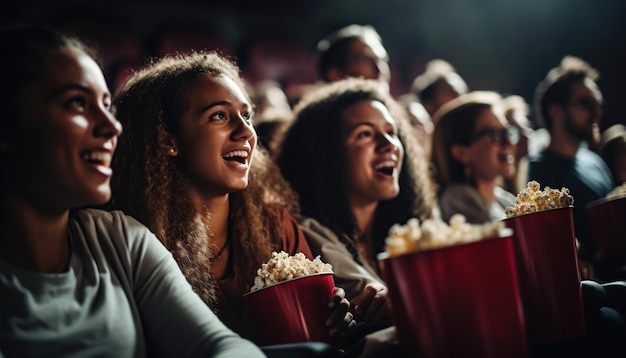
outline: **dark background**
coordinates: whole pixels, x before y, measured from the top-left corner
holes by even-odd
[[[3,2],[0,18],[3,24],[37,23],[51,25],[87,36],[100,45],[110,83],[115,87],[116,71],[137,66],[145,59],[176,48],[197,47],[204,42],[208,48],[219,47],[239,62],[245,76],[252,83],[265,78],[274,78],[287,88],[316,80],[315,71],[310,56],[316,42],[328,32],[350,23],[371,24],[378,30],[391,57],[392,91],[397,96],[407,91],[414,77],[423,71],[427,61],[434,58],[442,58],[450,62],[466,80],[471,89],[495,90],[504,94],[519,94],[531,103],[535,87],[551,67],[557,65],[562,56],[569,54],[579,56],[592,64],[601,74],[599,84],[604,94],[607,110],[602,128],[614,123],[626,123],[626,69],[626,1],[620,0],[354,0],[158,1],[25,1],[17,3]],[[161,35],[168,33],[170,37],[168,48]]]

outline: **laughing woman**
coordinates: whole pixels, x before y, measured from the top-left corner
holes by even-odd
[[[375,254],[382,251],[389,228],[396,223],[405,223],[409,218],[417,217],[423,220],[432,216],[436,206],[434,192],[428,176],[427,162],[401,107],[372,80],[347,79],[321,87],[306,95],[294,110],[294,121],[285,136],[277,161],[282,173],[298,194],[304,218],[301,222],[313,251],[333,265],[337,284],[345,288],[357,318],[375,327],[390,325],[390,313],[387,301],[387,289],[380,275]]]
[[[225,58],[210,52],[198,52],[162,58],[135,74],[124,87],[115,102],[118,116],[125,128],[113,166],[116,171],[112,183],[114,191],[113,205],[132,215],[149,227],[173,254],[192,286],[227,325],[240,334],[250,336],[243,316],[242,295],[250,290],[259,267],[271,258],[272,251],[302,252],[311,259],[311,252],[295,218],[299,210],[295,197],[267,154],[256,147],[257,136],[253,126],[253,107],[237,67]],[[342,289],[337,288],[332,300],[328,323],[331,334],[337,335],[355,325]]]
[[[123,213],[79,208],[104,203],[110,199],[111,158],[122,128],[111,112],[111,96],[101,70],[89,49],[79,42],[48,29],[34,28],[0,29],[0,45],[7,54],[0,59],[1,116],[0,151],[0,356],[57,357],[136,357],[263,356],[260,350],[225,327],[192,290],[171,255],[148,229]]]
[[[496,92],[476,91],[462,96],[444,105],[434,116],[435,128],[433,135],[432,162],[434,166],[436,182],[439,186],[439,204],[443,219],[447,221],[456,213],[463,214],[469,223],[479,224],[504,218],[505,207],[514,206],[515,196],[498,186],[499,179],[512,177],[515,173],[515,146],[519,137],[516,128],[508,125],[501,107],[501,98]]]

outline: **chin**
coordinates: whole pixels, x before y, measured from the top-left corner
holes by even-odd
[[[111,198],[111,191],[107,184],[107,188],[100,188],[96,191],[91,193],[91,195],[89,195],[89,203],[86,204],[89,205],[101,205],[107,203]]]

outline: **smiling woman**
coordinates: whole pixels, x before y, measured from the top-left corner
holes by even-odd
[[[190,52],[161,58],[134,75],[124,87],[115,101],[120,119],[126,128],[120,140],[120,149],[114,159],[113,204],[145,223],[172,252],[192,286],[228,326],[244,336],[254,336],[245,319],[242,296],[252,288],[258,268],[270,259],[273,251],[284,251],[292,255],[301,252],[312,259],[309,247],[294,217],[298,216],[299,210],[295,197],[266,152],[257,147],[257,136],[252,124],[253,108],[238,69],[232,62],[214,52]],[[331,299],[327,327],[334,336],[355,325],[342,289],[337,288]]]
[[[286,133],[277,161],[283,174],[298,194],[304,217],[300,222],[314,253],[333,266],[336,281],[345,288],[356,318],[365,322],[369,330],[391,325],[387,298],[387,289],[379,273],[375,255],[382,251],[387,232],[392,225],[416,217],[423,219],[432,217],[435,203],[425,157],[415,138],[407,118],[397,102],[373,80],[351,78],[325,85],[307,94],[295,108],[294,121]]]
[[[498,186],[498,179],[512,177],[515,173],[514,159],[515,145],[520,137],[515,127],[508,127],[502,108],[500,94],[488,91],[475,91],[461,96],[447,103],[436,113],[433,119],[436,123],[433,135],[432,160],[435,171],[435,176],[439,189],[439,204],[443,219],[447,221],[456,213],[463,214],[470,223],[479,224],[504,218],[504,209],[514,204],[515,196]]]
[[[79,208],[104,203],[110,199],[111,158],[123,128],[110,111],[112,99],[103,75],[90,50],[77,41],[48,29],[38,28],[0,29],[0,46],[12,55],[0,58],[0,106],[4,111],[0,119],[3,130],[0,135],[0,310],[0,356],[114,356],[119,357],[224,355],[263,356],[258,349],[226,328],[192,290],[170,254],[148,229],[123,213]]]

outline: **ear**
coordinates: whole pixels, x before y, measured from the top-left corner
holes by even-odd
[[[468,147],[463,145],[453,144],[450,149],[450,154],[451,154],[453,158],[464,164],[468,162],[469,158]]]
[[[165,149],[170,157],[175,157],[179,155],[178,146],[176,140],[172,134],[168,132],[166,141]]]
[[[339,69],[335,67],[334,67],[327,70],[327,77],[329,81],[333,82],[338,81],[344,78],[345,76],[343,72]]]

